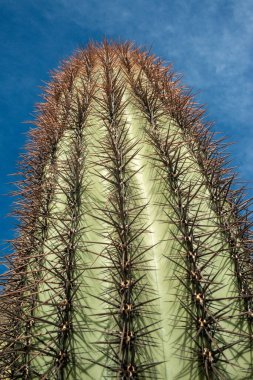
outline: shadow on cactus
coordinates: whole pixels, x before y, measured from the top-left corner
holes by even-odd
[[[52,74],[52,81],[46,86],[42,103],[38,104],[34,130],[30,130],[26,154],[22,157],[21,168],[23,177],[18,186],[19,199],[15,210],[19,220],[18,236],[13,242],[13,253],[7,258],[9,269],[2,277],[3,291],[1,295],[1,348],[0,379],[47,380],[126,379],[197,379],[252,379],[252,318],[252,221],[249,209],[252,200],[245,200],[243,188],[238,188],[233,170],[229,169],[223,141],[218,141],[204,117],[203,109],[197,106],[189,90],[181,86],[178,76],[160,60],[129,43],[119,44],[105,42],[100,45],[92,44],[79,51]]]

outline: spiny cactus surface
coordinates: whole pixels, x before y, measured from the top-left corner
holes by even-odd
[[[79,51],[52,74],[52,80],[45,89],[44,101],[37,106],[36,128],[30,130],[27,151],[20,164],[23,177],[18,186],[17,214],[19,218],[18,236],[13,242],[13,254],[8,258],[10,270],[3,275],[4,290],[1,295],[0,378],[30,380],[90,380],[107,379],[134,380],[140,379],[197,380],[252,379],[252,319],[252,285],[253,269],[251,259],[253,245],[249,207],[251,200],[245,200],[244,189],[236,186],[235,174],[228,167],[224,141],[218,141],[205,119],[203,109],[197,106],[190,92],[180,84],[178,76],[159,59],[129,44],[104,44],[92,44]]]

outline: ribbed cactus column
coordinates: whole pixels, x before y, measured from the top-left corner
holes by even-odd
[[[23,179],[19,184],[19,197],[17,212],[20,221],[18,238],[13,241],[14,252],[8,260],[10,269],[3,277],[4,290],[1,296],[1,348],[0,369],[1,379],[44,380],[127,379],[211,379],[251,379],[253,375],[252,362],[253,345],[252,332],[252,239],[249,200],[244,199],[244,189],[236,189],[235,175],[228,167],[223,143],[216,140],[204,119],[202,109],[197,107],[187,90],[181,87],[175,74],[154,57],[128,44],[89,45],[87,49],[79,51],[56,72],[44,95],[45,102],[38,106],[38,115],[21,166]]]

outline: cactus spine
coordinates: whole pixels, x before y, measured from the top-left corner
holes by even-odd
[[[225,143],[216,140],[204,118],[202,109],[196,106],[190,92],[183,88],[172,70],[154,57],[128,44],[105,44],[89,45],[87,49],[79,51],[56,72],[45,90],[44,103],[39,104],[35,129],[30,130],[27,151],[21,162],[22,179],[19,184],[17,211],[20,221],[18,237],[13,241],[14,252],[9,259],[9,271],[3,275],[4,290],[1,295],[1,350],[0,367],[1,379],[43,380],[106,379],[252,379],[252,243],[249,201],[244,199],[244,188],[235,189],[235,174],[227,167],[227,156],[222,153]]]

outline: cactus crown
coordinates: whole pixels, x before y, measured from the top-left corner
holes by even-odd
[[[27,153],[23,156],[21,166],[23,177],[18,186],[19,199],[16,211],[20,221],[18,238],[13,241],[14,252],[9,259],[10,270],[3,276],[4,291],[1,295],[1,348],[0,369],[1,379],[45,380],[104,379],[252,379],[252,264],[251,260],[252,240],[249,206],[251,201],[245,199],[244,189],[236,186],[235,173],[229,168],[224,142],[216,139],[209,123],[205,121],[203,108],[196,105],[190,91],[182,86],[177,75],[160,60],[130,44],[110,44],[106,41],[100,45],[92,44],[78,51],[55,72],[43,95],[44,101],[37,106],[36,128],[30,130]]]

